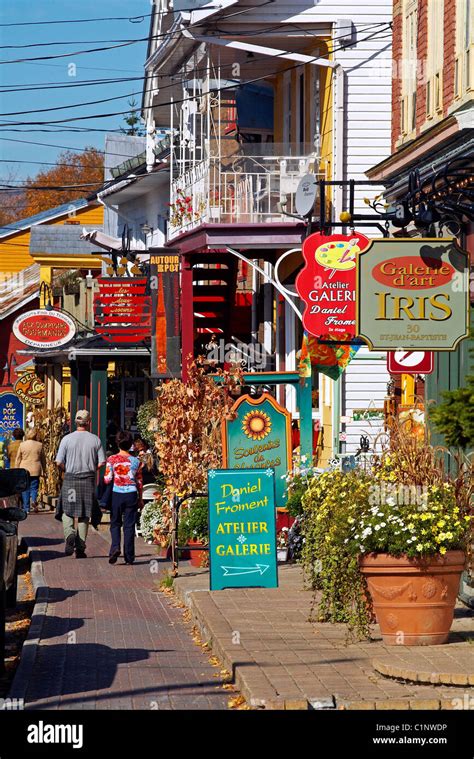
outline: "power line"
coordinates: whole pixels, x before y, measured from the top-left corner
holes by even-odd
[[[138,81],[143,80],[143,75],[135,77],[123,77],[113,78],[109,77],[101,79],[80,80],[76,82],[65,83],[59,82],[44,82],[33,84],[24,84],[26,85],[14,84],[10,85],[4,84],[7,89],[0,90],[0,94],[7,94],[17,92],[26,92],[46,89],[51,90],[80,87],[93,86],[127,83],[131,81]]]
[[[68,119],[62,119],[49,121],[25,122],[7,122],[14,126],[52,126],[59,124],[70,127],[72,122],[80,121],[97,118],[109,118],[126,115],[130,111],[122,111],[118,112],[104,113],[72,117]],[[248,80],[235,82],[231,85],[213,89],[212,92],[215,93],[237,88],[249,84],[268,79],[268,74]],[[189,95],[188,97],[160,103],[159,107],[174,105],[196,99]],[[299,68],[307,64],[307,62],[301,62],[285,68],[281,69],[279,73],[282,73]],[[363,42],[376,37],[379,32],[375,32],[359,41]],[[346,46],[339,46],[331,50],[330,54],[346,48]],[[156,108],[158,106],[144,106],[140,110],[147,110]],[[315,55],[313,61],[326,56]],[[274,55],[274,60],[279,58],[284,54]],[[96,129],[93,131],[111,131],[106,129]],[[379,37],[379,39],[384,39],[392,34]]]
[[[149,13],[150,14],[141,14],[140,16],[130,17],[107,17],[66,20],[53,20],[33,22],[26,22],[4,23],[0,24],[0,27],[27,26],[62,24],[85,23],[103,21],[113,21],[126,20],[132,23],[140,23],[147,17],[149,17],[153,14]]]

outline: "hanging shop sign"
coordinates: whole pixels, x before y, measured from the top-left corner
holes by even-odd
[[[0,393],[0,440],[10,439],[15,428],[24,428],[24,405],[18,396],[11,392]]]
[[[278,586],[276,536],[275,473],[273,469],[259,469],[245,470],[226,469],[222,470],[210,470],[208,474],[210,590],[241,587],[258,587],[273,588]]]
[[[276,486],[276,505],[283,508],[286,504],[286,483],[285,478],[292,465],[291,434],[291,415],[286,409],[279,405],[273,397],[267,393],[263,393],[257,400],[246,394],[238,399],[229,413],[234,418],[224,421],[222,427],[223,451],[223,467],[238,469],[252,469],[271,468],[275,470]]]
[[[151,335],[151,298],[147,291],[148,285],[147,278],[141,277],[99,277],[98,282],[98,292],[94,298],[94,308],[95,330],[105,341],[115,344],[132,344],[139,343]]]
[[[24,403],[31,405],[43,405],[45,398],[45,385],[39,377],[33,372],[28,372],[19,377],[14,386],[14,392]]]
[[[468,254],[458,247],[453,238],[426,238],[422,239],[384,238],[372,241],[368,249],[362,251],[357,260],[357,334],[373,349],[400,351],[417,350],[452,351],[468,334],[469,302],[469,275]]]
[[[26,312],[17,317],[13,323],[12,330],[17,339],[29,347],[50,349],[63,346],[71,341],[76,332],[75,320],[66,314],[53,310],[39,309]]]
[[[434,366],[434,353],[430,351],[402,350],[402,351],[387,352],[387,369],[390,374],[429,374],[433,372]]]
[[[350,342],[356,338],[356,309],[355,305],[356,295],[356,262],[358,254],[369,245],[369,239],[357,231],[349,236],[340,234],[328,235],[317,233],[308,236],[304,241],[302,250],[305,266],[296,278],[296,289],[306,306],[303,316],[303,324],[308,333],[323,341]]]
[[[155,253],[150,249],[150,290],[152,302],[151,331],[151,377],[158,378],[180,377],[181,369],[180,307],[180,291],[179,282],[180,260],[177,254]]]

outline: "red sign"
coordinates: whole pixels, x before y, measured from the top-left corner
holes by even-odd
[[[331,340],[339,342],[348,342],[356,337],[355,321],[356,317],[355,297],[356,283],[356,256],[370,244],[368,238],[355,231],[351,236],[339,234],[329,236],[318,233],[313,234],[305,239],[302,249],[305,265],[296,280],[296,288],[299,295],[304,301],[306,306],[303,316],[303,324],[308,333],[324,341]]]
[[[147,279],[142,277],[118,278],[108,278],[102,277],[98,279],[99,292],[94,299],[95,331],[106,341],[112,343],[138,343],[151,335],[151,296],[146,294],[147,284]]]
[[[414,350],[400,350],[387,353],[387,369],[390,374],[429,374],[433,372],[434,364],[434,353]]]
[[[441,286],[451,281],[455,273],[455,268],[446,262],[440,262],[432,258],[425,258],[409,256],[401,256],[378,263],[372,270],[372,275],[375,280],[387,287],[401,288],[405,290],[412,290],[429,289]]]
[[[76,330],[76,326],[74,320],[67,315],[53,310],[39,309],[26,312],[17,317],[12,326],[13,332],[17,339],[24,343],[25,345],[36,348],[53,348],[62,346],[69,342],[74,337]]]

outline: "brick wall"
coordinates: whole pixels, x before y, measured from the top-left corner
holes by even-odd
[[[394,0],[393,9],[393,40],[394,78],[392,92],[392,152],[396,150],[396,144],[401,135],[401,103],[402,83],[401,79],[403,50],[403,0]],[[448,110],[454,99],[455,48],[456,42],[456,0],[444,0],[444,19],[443,116],[447,116]],[[418,0],[418,24],[417,57],[420,62],[420,73],[426,71],[426,61],[428,49],[428,0]],[[426,123],[426,82],[420,77],[416,93],[416,134],[420,134],[420,128]]]

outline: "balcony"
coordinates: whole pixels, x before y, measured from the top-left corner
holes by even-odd
[[[172,239],[185,232],[195,229],[204,223],[229,224],[268,224],[286,222],[292,220],[282,212],[295,213],[295,194],[301,177],[319,168],[319,161],[309,147],[298,152],[294,146],[263,143],[237,145],[226,143],[235,150],[232,154],[218,157],[211,155],[191,165],[176,161],[179,174],[171,183],[171,192],[169,238]],[[324,179],[323,173],[315,173],[315,179]]]

